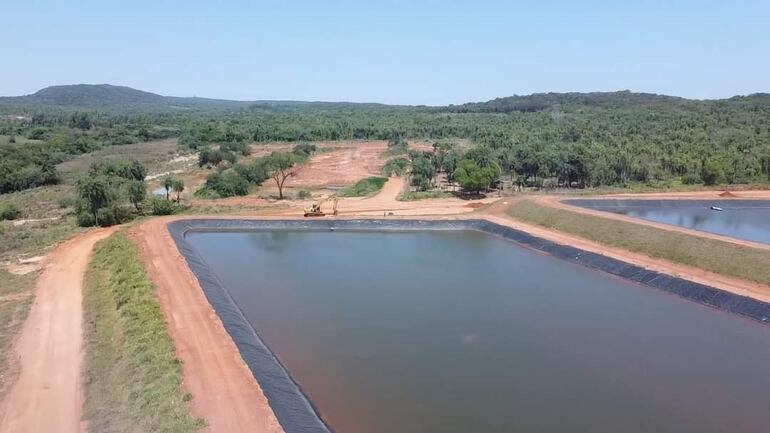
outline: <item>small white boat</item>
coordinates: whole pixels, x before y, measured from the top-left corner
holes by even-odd
[[[723,211],[724,209],[720,207],[716,206],[711,206],[710,209],[716,211]]]

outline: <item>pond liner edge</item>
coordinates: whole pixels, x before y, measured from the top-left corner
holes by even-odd
[[[254,220],[232,219],[186,219],[167,223],[168,230],[179,251],[198,280],[209,302],[238,349],[242,358],[259,384],[285,433],[332,433],[332,429],[324,423],[317,410],[275,355],[260,338],[216,275],[197,251],[186,239],[186,233],[197,231],[333,230],[348,231],[413,231],[436,230],[474,230],[506,239],[522,246],[537,250],[554,257],[607,273],[635,283],[665,291],[701,304],[766,324],[770,323],[770,304],[702,284],[678,278],[605,256],[549,241],[512,228],[481,219],[457,220],[389,220],[385,219],[315,220]]]

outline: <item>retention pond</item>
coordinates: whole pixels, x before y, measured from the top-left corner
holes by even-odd
[[[756,200],[644,200],[596,199],[576,199],[574,200],[565,200],[565,203],[586,208],[616,213],[661,223],[733,237],[746,240],[770,244],[770,201]],[[721,209],[716,211],[713,207]]]
[[[262,341],[273,352],[331,430],[337,433],[599,432],[650,433],[760,432],[770,425],[770,327],[578,264],[578,256],[565,261],[484,232],[464,230],[389,231],[353,230],[237,230],[194,230],[183,233],[183,251],[191,264],[204,285],[220,284],[261,340],[259,344],[238,344],[242,354],[256,363],[269,363],[270,354],[258,351]],[[277,371],[254,372],[274,406],[290,392],[287,387],[275,389]],[[283,423],[287,433],[320,431],[306,421]],[[277,408],[278,419],[295,417],[298,410]],[[222,303],[207,293],[222,316]],[[254,332],[239,328],[231,330],[231,334]]]

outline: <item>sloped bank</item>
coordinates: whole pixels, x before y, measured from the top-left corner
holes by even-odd
[[[575,263],[681,296],[712,307],[766,323],[770,315],[770,304],[644,269],[640,267],[571,247],[558,245],[517,230],[483,220],[450,221],[392,220],[183,220],[169,223],[169,232],[200,283],[206,296],[236,344],[243,358],[261,386],[281,424],[287,433],[329,432],[328,428],[317,415],[312,405],[285,369],[252,328],[219,280],[185,236],[189,231],[306,230],[364,230],[369,231],[474,230],[502,237],[523,246]]]

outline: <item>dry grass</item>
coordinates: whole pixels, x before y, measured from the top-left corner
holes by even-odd
[[[204,423],[189,416],[186,402],[191,397],[183,393],[181,386],[182,376],[180,363],[175,354],[173,342],[170,337],[159,305],[153,295],[153,287],[139,258],[138,249],[122,231],[98,244],[87,273],[84,291],[85,365],[84,371],[85,393],[84,415],[91,431],[119,433],[124,432],[164,432],[175,433],[198,431]]]
[[[5,269],[0,269],[0,399],[4,396],[15,378],[16,371],[8,361],[13,340],[27,315],[32,299],[31,290],[39,272],[34,272],[24,275],[15,275],[8,273]]]
[[[518,220],[539,225],[638,253],[712,271],[721,274],[770,285],[770,252],[712,239],[709,239],[647,226],[542,206],[529,200],[522,200],[512,205],[507,211],[508,215]]]
[[[98,161],[127,160],[135,159],[143,163],[147,169],[149,174],[168,171],[184,167],[182,163],[177,164],[170,162],[180,154],[176,138],[156,141],[124,145],[109,146],[94,152],[81,155],[60,164],[56,167],[65,179],[70,180],[87,171],[93,163]]]

